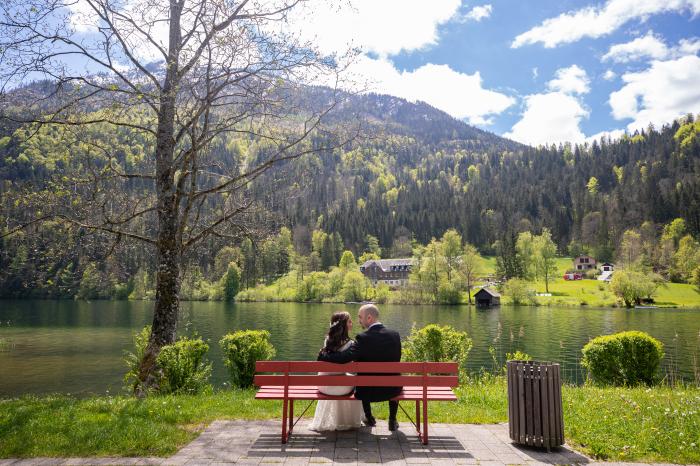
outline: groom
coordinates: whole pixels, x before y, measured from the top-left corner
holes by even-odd
[[[379,310],[374,304],[367,304],[360,307],[358,315],[359,322],[365,331],[356,336],[356,343],[343,352],[323,353],[319,354],[319,360],[336,363],[346,363],[351,361],[366,362],[398,362],[401,358],[401,343],[399,333],[386,328],[379,320]],[[358,386],[355,390],[355,398],[361,400],[365,416],[365,424],[371,427],[376,426],[376,421],[372,414],[370,402],[389,401],[389,430],[394,431],[398,429],[396,418],[398,407],[398,401],[390,401],[401,392],[402,387],[362,387]],[[357,374],[361,375],[390,375],[388,374]]]

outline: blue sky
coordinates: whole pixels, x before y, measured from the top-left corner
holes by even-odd
[[[415,100],[423,100],[478,127],[530,144],[571,141],[583,142],[607,132],[613,136],[652,124],[660,125],[684,114],[700,112],[700,0],[610,0],[602,2],[538,0],[430,1],[354,0],[350,11],[316,9],[315,20],[303,24],[330,51],[349,41],[363,49],[364,53],[354,68],[358,76],[369,79],[371,89]]]
[[[560,0],[394,0],[307,0],[284,24],[285,31],[315,43],[323,53],[339,54],[351,47],[362,50],[348,69],[344,86],[395,95],[412,100],[422,100],[473,125],[530,145],[566,142],[583,143],[606,134],[615,137],[653,124],[658,126],[689,113],[700,113],[700,0],[609,0],[598,2]],[[86,0],[71,2],[72,21],[78,33],[95,31]],[[139,58],[159,57],[147,44],[133,43]],[[166,43],[167,30],[161,21],[154,33]],[[251,5],[274,3],[285,0],[256,0]],[[125,4],[137,10],[137,0],[126,0]],[[313,83],[331,84],[318,77]],[[144,17],[159,13],[146,11]]]

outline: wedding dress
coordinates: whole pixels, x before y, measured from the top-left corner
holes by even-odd
[[[358,400],[319,400],[317,404],[314,418],[309,427],[310,430],[319,431],[348,430],[360,427],[363,415],[362,403]],[[352,392],[354,388],[353,386],[322,386],[318,388],[321,393],[333,396],[341,396],[346,395]],[[342,351],[350,347],[354,342],[350,340],[338,350]],[[342,375],[345,373],[334,373],[322,372],[318,375]]]

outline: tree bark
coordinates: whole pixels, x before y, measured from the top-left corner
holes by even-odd
[[[162,347],[175,342],[179,309],[181,249],[182,240],[179,233],[179,209],[176,196],[176,187],[174,179],[175,123],[175,109],[179,68],[179,46],[181,38],[180,22],[181,4],[175,0],[170,0],[169,51],[164,82],[160,95],[160,107],[158,113],[158,125],[156,137],[156,168],[157,214],[158,218],[156,292],[152,327],[148,345],[139,367],[139,382],[134,388],[135,395],[144,396],[148,390],[157,386],[158,376],[157,358]]]

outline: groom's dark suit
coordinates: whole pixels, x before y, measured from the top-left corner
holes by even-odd
[[[351,361],[364,362],[397,362],[401,360],[401,341],[398,332],[388,329],[380,323],[376,323],[364,332],[356,336],[355,344],[346,350],[341,352],[319,353],[318,360],[336,363],[346,363]],[[359,387],[355,388],[355,398],[362,400],[366,415],[372,416],[369,409],[369,402],[386,401],[401,393],[402,387]],[[392,375],[390,374],[357,374],[361,375]],[[393,412],[395,418],[395,408],[391,407]]]

